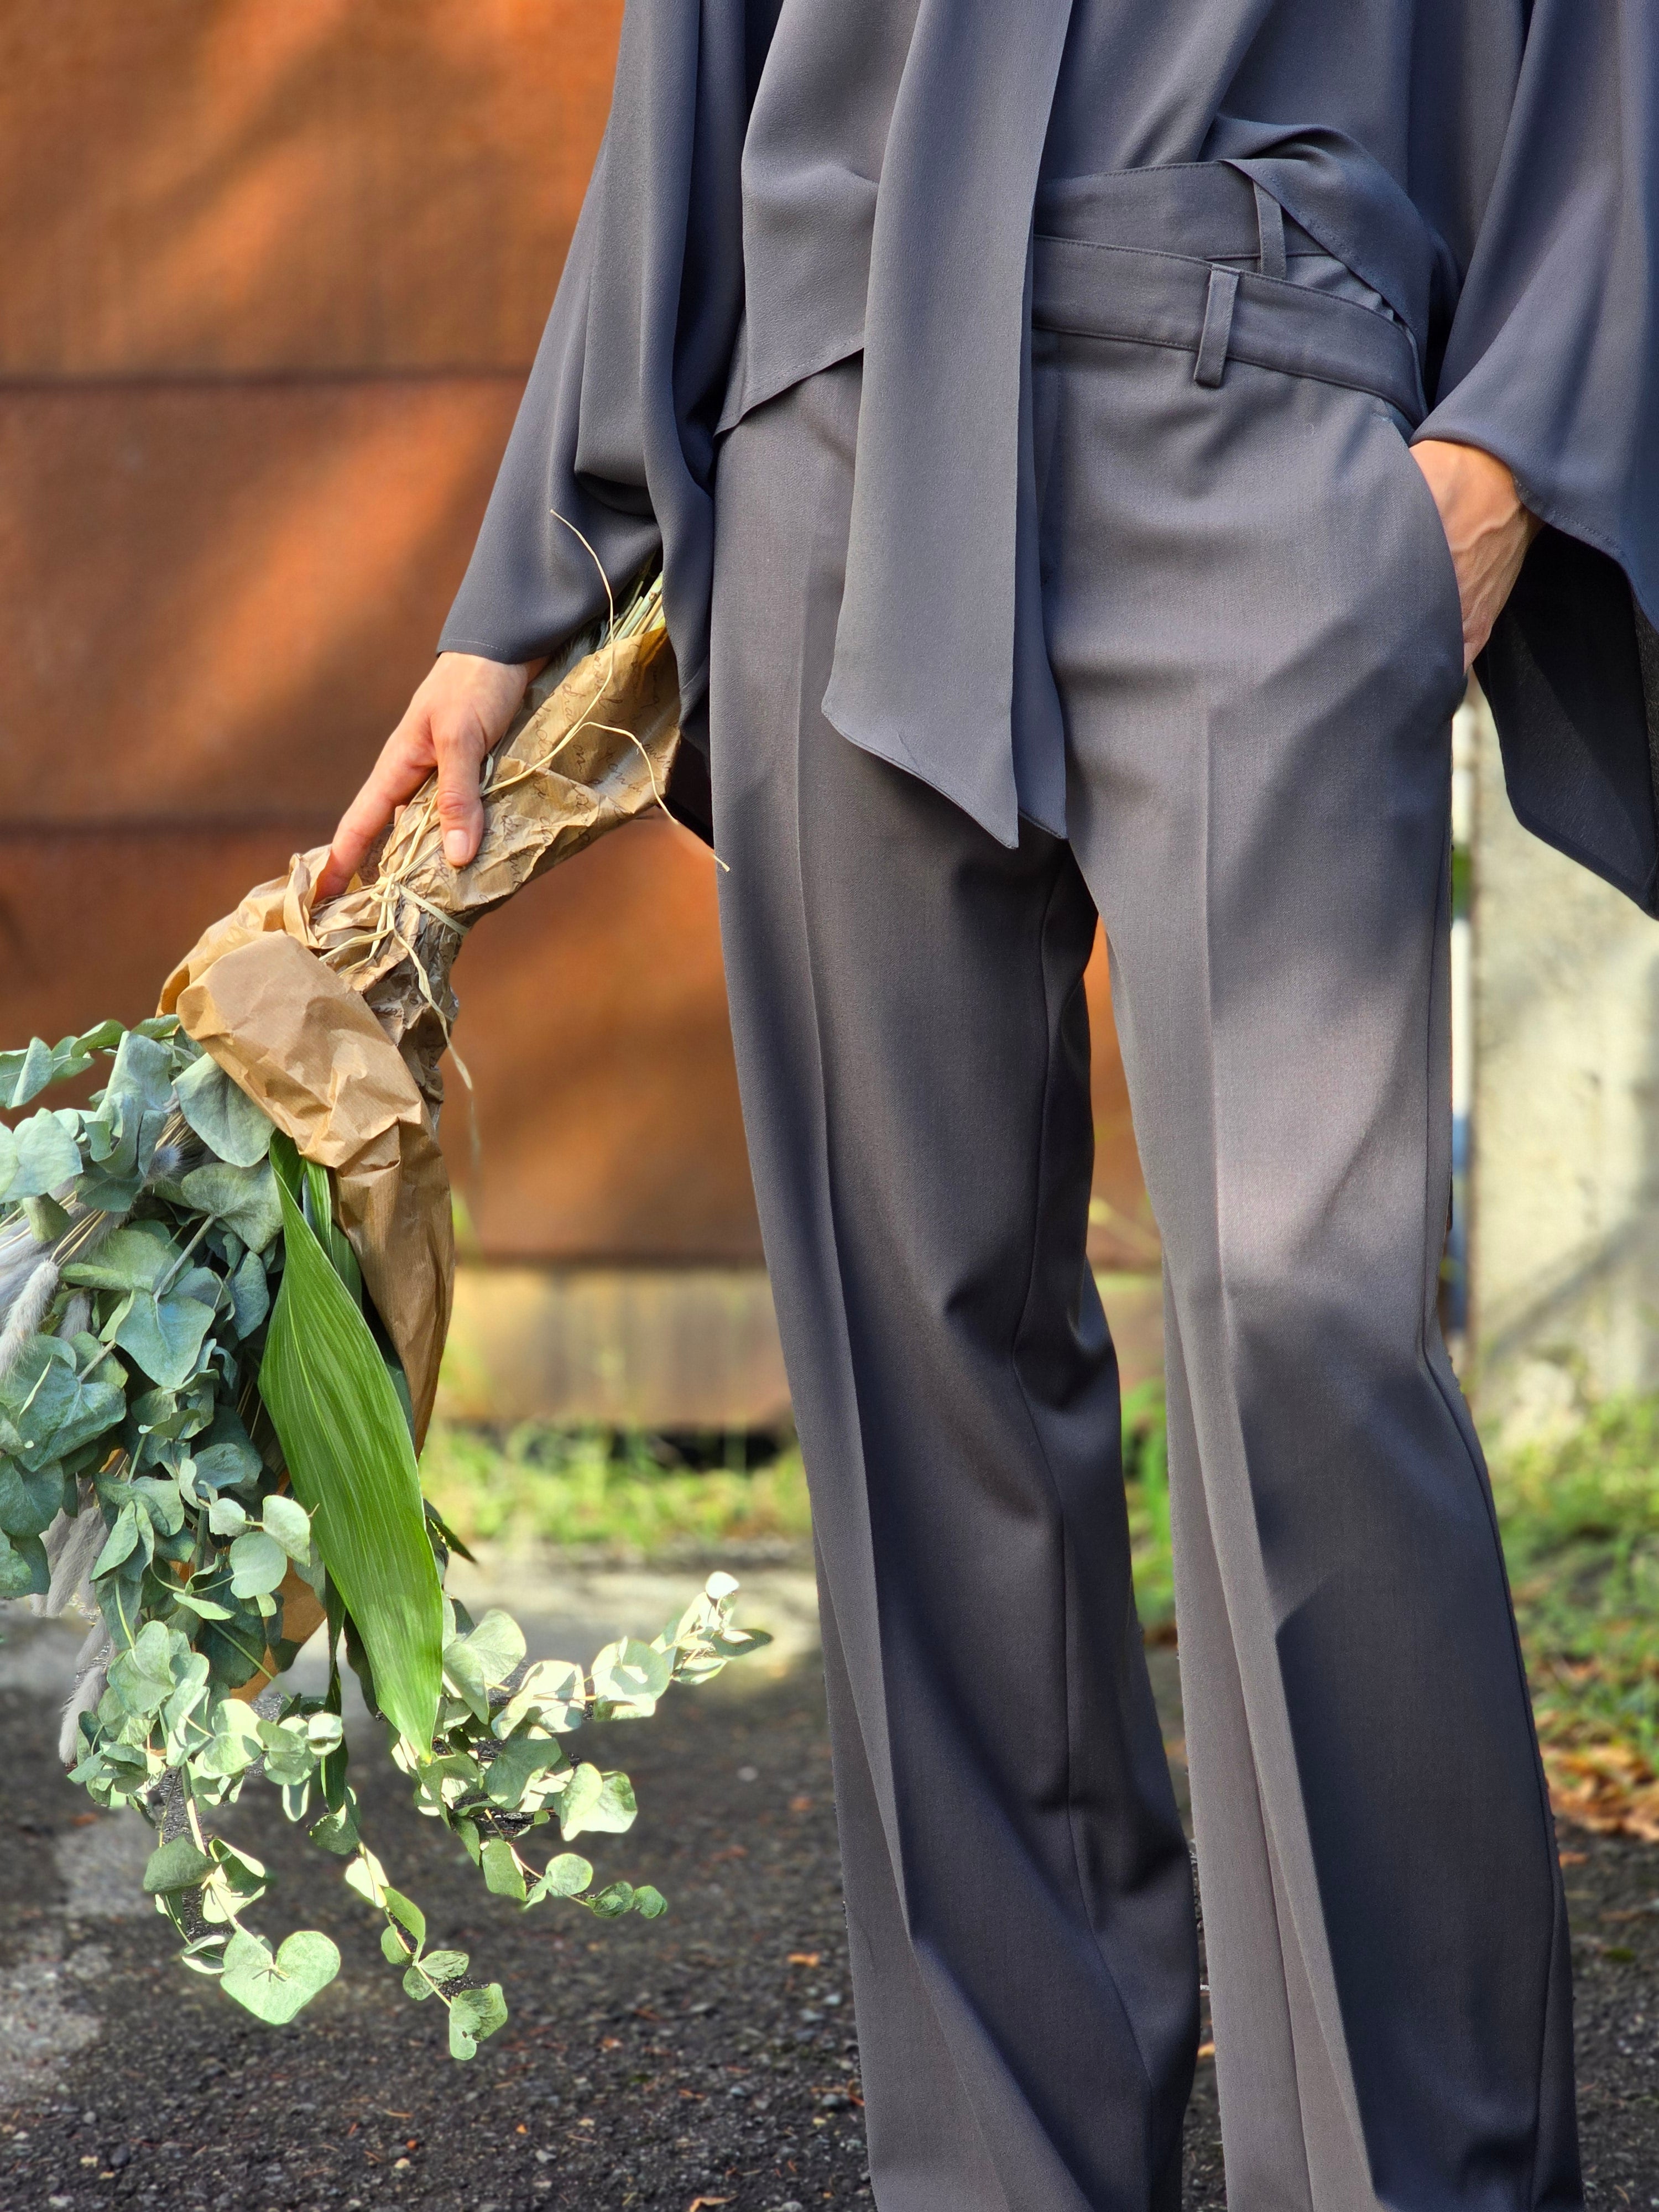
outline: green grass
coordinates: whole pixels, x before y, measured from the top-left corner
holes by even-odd
[[[1574,1753],[1607,1747],[1624,1753],[1649,1777],[1659,1771],[1659,1399],[1609,1401],[1594,1412],[1581,1431],[1564,1442],[1508,1455],[1493,1463],[1493,1482],[1540,1732],[1547,1752]]]
[[[810,1539],[810,1514],[799,1450],[793,1447],[754,1472],[741,1472],[742,1440],[734,1440],[728,1465],[703,1469],[684,1466],[658,1438],[600,1430],[563,1431],[529,1423],[504,1434],[435,1424],[422,1458],[425,1493],[463,1540],[538,1540],[575,1550],[640,1559],[716,1550],[735,1543],[804,1544]]]

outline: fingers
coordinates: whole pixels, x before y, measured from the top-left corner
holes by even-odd
[[[483,811],[479,792],[479,775],[487,744],[483,732],[474,722],[466,729],[449,731],[438,737],[436,811],[441,828],[444,857],[453,869],[465,866],[476,855],[483,830]]]
[[[484,828],[478,783],[483,759],[507,727],[523,696],[526,684],[542,663],[505,664],[465,654],[441,654],[337,829],[316,895],[318,903],[343,891],[401,806],[412,799],[435,768],[437,774],[436,806],[446,860],[453,868],[465,866],[476,856]]]
[[[344,890],[379,838],[392,822],[396,810],[415,794],[433,769],[434,757],[429,720],[418,696],[386,744],[370,775],[346,811],[334,833],[329,859],[315,894],[319,903]]]

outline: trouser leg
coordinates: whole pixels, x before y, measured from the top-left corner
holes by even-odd
[[[1164,1245],[1170,1326],[1172,1503],[1184,1696],[1232,2212],[1565,2207],[1577,2204],[1565,1923],[1553,1836],[1484,1468],[1434,1319],[1449,1176],[1445,978],[1449,718],[1462,673],[1455,584],[1431,501],[1392,421],[1364,394],[1230,362],[1218,389],[1195,385],[1188,356],[1153,347],[1045,339],[1036,376],[1049,648],[1068,722],[1072,839],[1114,945],[1116,1007],[1139,1139]]]
[[[849,746],[822,720],[845,545],[859,374],[854,366],[814,379],[732,433],[720,463],[711,720],[724,935],[739,1075],[766,1246],[809,1477],[821,1567],[842,1853],[875,2192],[884,2212],[1174,2212],[1196,2008],[1189,1879],[1131,1601],[1114,1358],[1083,1255],[1091,1146],[1083,975],[1096,916],[1068,848],[1036,832],[1009,854],[924,786]]]

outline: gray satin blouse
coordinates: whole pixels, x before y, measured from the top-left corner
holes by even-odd
[[[620,586],[660,548],[689,735],[702,737],[715,441],[720,430],[805,374],[860,351],[865,367],[846,588],[825,713],[849,738],[923,776],[1010,844],[1022,813],[1064,830],[1057,720],[1020,623],[1030,236],[1075,180],[1163,163],[1225,160],[1254,177],[1415,337],[1428,410],[1417,434],[1475,443],[1503,457],[1546,524],[1481,665],[1521,818],[1655,911],[1659,865],[1650,732],[1659,733],[1659,13],[1650,0],[628,0],[611,123],[485,525],[440,646],[514,660],[551,651],[604,611],[604,589],[574,523]]]

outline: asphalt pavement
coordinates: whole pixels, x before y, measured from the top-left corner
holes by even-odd
[[[775,1648],[702,1691],[674,1692],[653,1722],[615,1727],[606,1756],[634,1776],[641,1814],[628,1836],[590,1839],[602,1876],[654,1881],[671,1899],[664,1919],[603,1925],[550,1902],[526,1913],[488,1894],[450,1837],[416,1816],[366,1715],[352,1724],[358,1778],[373,1842],[394,1880],[426,1906],[433,1943],[462,1948],[504,1987],[513,2017],[469,2066],[450,2061],[436,2008],[412,2006],[380,1953],[377,1926],[328,1860],[285,1823],[276,1792],[251,1783],[225,1832],[268,1862],[280,1883],[254,1917],[269,1933],[321,1927],[343,1952],[341,1976],[290,2027],[269,2030],[174,1962],[169,1931],[139,1892],[149,1836],[136,1815],[100,1816],[58,1771],[51,1746],[76,1632],[0,1607],[0,2208],[4,2212],[374,2212],[392,2205],[438,2212],[801,2212],[871,2203],[810,1576],[773,1566],[747,1578],[747,1620],[780,1631]],[[1659,1850],[1563,1831],[1573,1914],[1589,2207],[1659,2206]],[[695,1571],[574,1571],[524,1557],[493,1560],[464,1595],[512,1604],[539,1656],[582,1656],[623,1627],[650,1632],[697,1581]],[[1224,2204],[1212,2062],[1206,2053],[1188,2118],[1185,2203],[1195,2212]],[[1173,1653],[1152,1654],[1178,1778],[1181,1725]]]

